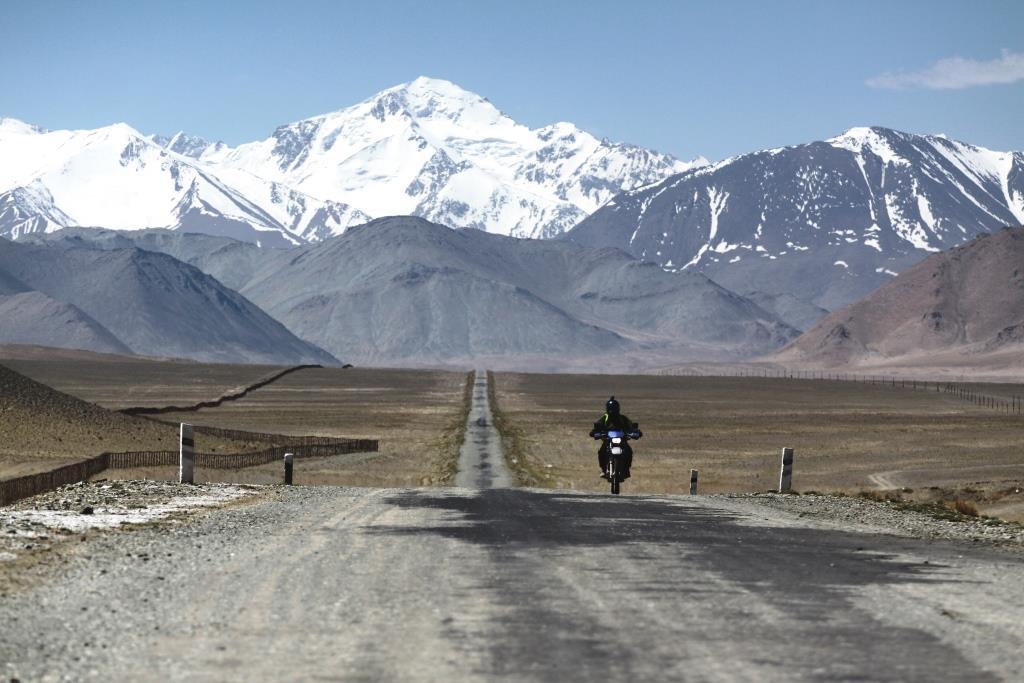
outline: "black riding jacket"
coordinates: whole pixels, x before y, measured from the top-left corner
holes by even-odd
[[[634,431],[634,424],[626,415],[621,414],[614,416],[607,414],[595,421],[592,433],[601,432],[616,429],[627,432]]]

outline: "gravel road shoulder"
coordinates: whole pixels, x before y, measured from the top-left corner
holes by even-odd
[[[183,524],[199,513],[261,499],[272,492],[273,488],[230,484],[185,485],[161,481],[102,480],[72,484],[0,508],[0,594],[48,577],[61,557],[99,535],[112,532],[127,532],[153,524]]]
[[[707,500],[720,507],[753,514],[765,523],[824,528],[851,532],[885,534],[910,538],[946,541],[1019,553],[1024,553],[1024,525],[992,519],[949,514],[952,519],[940,519],[934,515],[888,501],[876,501],[858,497],[822,494],[789,495],[762,493],[758,494],[732,494],[703,496]]]

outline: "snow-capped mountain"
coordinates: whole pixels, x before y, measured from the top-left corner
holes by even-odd
[[[745,155],[680,174],[654,185],[618,195],[574,229],[565,238],[593,246],[617,246],[670,269],[695,270],[736,291],[787,294],[831,310],[863,296],[931,252],[943,250],[1004,226],[1024,223],[1024,153],[993,151],[938,136],[920,136],[883,128],[854,128],[833,139]]]
[[[171,137],[143,135],[124,124],[84,131],[46,131],[13,119],[0,119],[0,235],[10,236],[67,226],[98,226],[113,228],[179,227],[270,244],[313,242],[379,216],[412,214],[456,227],[472,227],[515,236],[548,237],[569,229],[618,192],[656,181],[706,161],[686,162],[642,148],[600,140],[566,122],[534,130],[517,123],[482,98],[445,81],[421,78],[388,90],[347,109],[282,126],[268,139],[231,148],[180,132]]]
[[[376,217],[401,214],[419,216],[454,227],[473,227],[496,233],[526,237],[548,237],[566,231],[620,191],[646,184],[703,163],[703,159],[688,163],[638,147],[599,140],[569,123],[559,123],[534,130],[515,122],[482,97],[443,80],[422,78],[384,91],[352,107],[279,127],[270,138],[233,149],[209,149],[200,159],[216,167],[242,170],[295,188],[310,195],[344,202]]]
[[[25,233],[53,230],[69,226],[101,226],[116,229],[147,227],[181,227],[273,245],[296,244],[317,239],[368,219],[366,215],[341,203],[317,199],[283,185],[234,169],[217,170],[170,150],[124,124],[83,131],[47,131],[13,119],[0,119],[0,235],[16,238]]]

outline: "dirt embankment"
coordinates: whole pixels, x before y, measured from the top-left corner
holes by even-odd
[[[0,477],[9,477],[49,469],[56,465],[91,457],[105,451],[154,450],[169,450],[177,447],[179,435],[175,427],[109,410],[56,390],[0,365]],[[203,441],[203,449],[215,452],[238,452],[258,445],[212,437]]]

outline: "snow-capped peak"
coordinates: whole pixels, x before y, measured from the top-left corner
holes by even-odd
[[[905,134],[890,129],[879,127],[855,127],[849,129],[839,136],[830,139],[826,141],[834,147],[858,153],[869,152],[879,157],[886,163],[904,164],[909,163],[893,150],[893,142],[904,138]]]
[[[39,127],[11,117],[0,117],[0,133],[15,134],[25,135],[30,134],[44,133],[46,130]]]
[[[353,106],[281,126],[266,140],[204,153],[201,160],[223,172],[226,167],[266,178],[321,199],[339,200],[372,216],[412,214],[457,227],[474,227],[517,236],[549,236],[565,231],[618,192],[691,168],[694,164],[634,146],[600,140],[570,123],[560,122],[534,130],[513,120],[485,98],[445,80],[422,77],[387,89]]]
[[[327,122],[334,118],[349,119],[354,115],[363,117],[367,113],[383,124],[390,118],[398,117],[414,126],[434,143],[439,144],[450,138],[459,138],[472,140],[491,139],[513,140],[521,144],[528,144],[529,129],[518,124],[487,100],[448,81],[421,76],[413,81],[389,88],[361,103],[338,112],[336,116],[328,115],[323,119]]]
[[[478,107],[498,111],[489,101],[475,93],[466,90],[449,81],[421,76],[408,83],[399,85],[384,91],[381,95],[392,92],[405,94],[409,103],[415,108],[412,113],[419,118],[436,114],[449,114],[458,116],[463,111]]]

